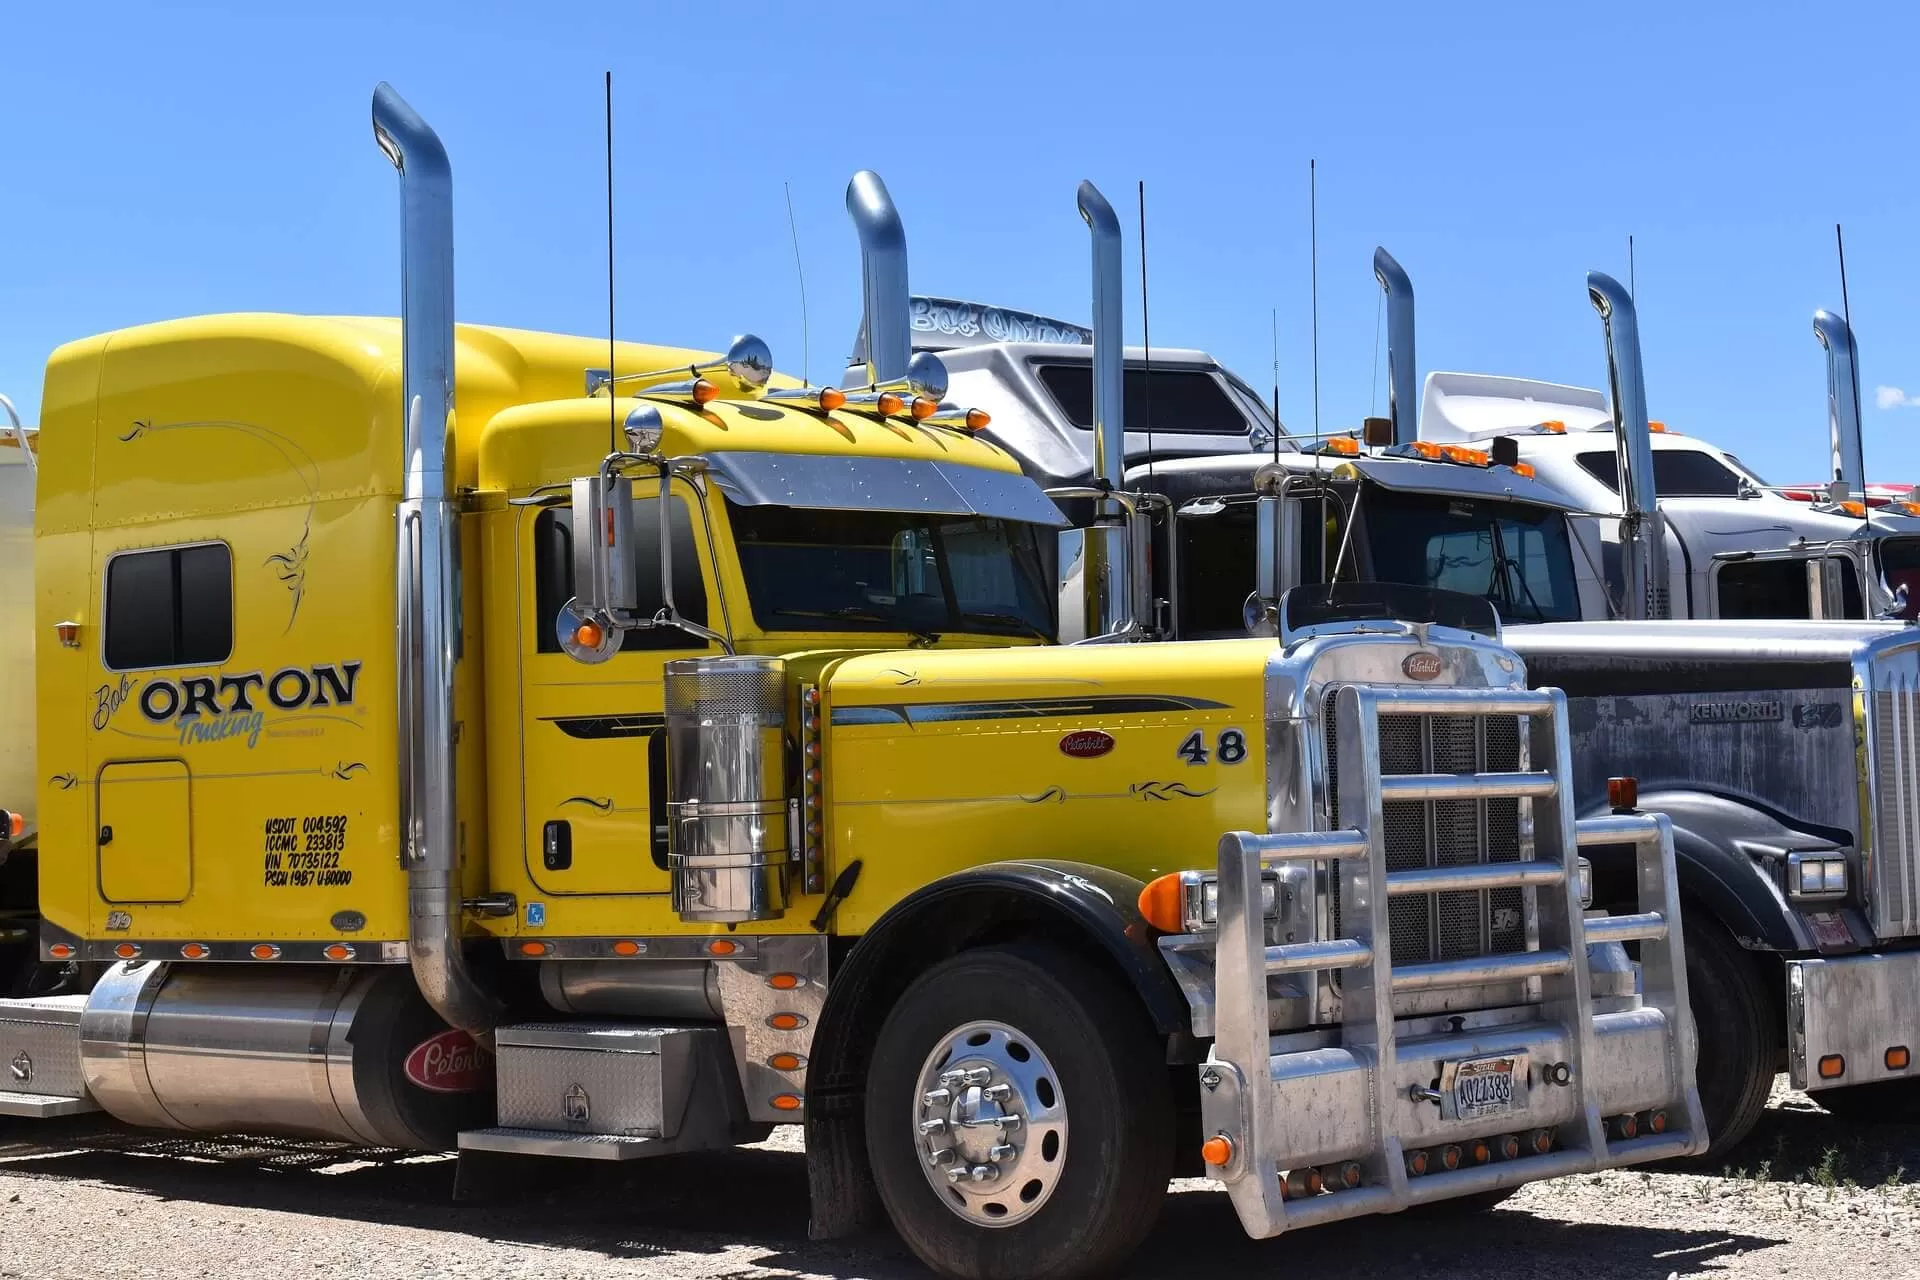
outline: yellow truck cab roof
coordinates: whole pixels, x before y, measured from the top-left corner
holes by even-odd
[[[276,449],[320,491],[344,494],[400,492],[402,328],[397,318],[234,313],[177,319],[132,327],[64,344],[49,358],[43,426],[60,429],[88,419],[96,431],[48,430],[51,474],[43,479],[55,524],[91,525],[102,506],[114,509],[113,524],[193,500],[164,478],[127,475],[117,493],[113,475],[95,475],[86,514],[59,501],[87,493],[96,443],[135,432],[220,422],[266,432],[274,447],[260,460],[272,466]],[[608,400],[586,396],[586,370],[606,368],[610,349],[604,339],[462,323],[456,327],[453,480],[463,488],[524,490],[587,473],[612,446]],[[660,410],[663,453],[679,456],[733,451],[922,460],[1017,474],[1017,463],[996,446],[960,431],[847,413],[824,414],[773,401],[716,401],[703,407],[620,396],[611,408],[616,422],[642,402]],[[685,368],[714,358],[711,352],[621,341],[614,349],[618,374]],[[255,422],[261,404],[288,406],[272,423]],[[191,411],[169,415],[171,404]]]

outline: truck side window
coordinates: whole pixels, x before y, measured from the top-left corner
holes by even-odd
[[[557,613],[574,594],[570,512],[568,507],[543,508],[535,523],[533,555],[537,620],[536,631],[537,653],[557,653],[561,651],[555,628]],[[671,511],[675,605],[684,618],[706,625],[707,605],[690,514],[684,501],[675,498]],[[639,613],[649,617],[660,608],[658,568],[658,498],[636,498],[634,503],[633,542],[639,567]],[[704,649],[707,644],[697,637],[674,628],[631,630],[623,636],[622,651]]]
[[[1717,569],[1718,616],[1724,619],[1807,619],[1812,613],[1808,579],[1808,561],[1801,557],[1724,563]],[[1860,618],[1863,610],[1857,572],[1851,560],[1840,559],[1844,618]]]
[[[233,579],[230,547],[221,542],[117,554],[108,561],[105,588],[105,664],[110,670],[219,665],[231,656],[233,641]]]

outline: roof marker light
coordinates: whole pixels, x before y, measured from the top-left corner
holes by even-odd
[[[1555,434],[1565,434],[1567,430],[1566,422],[1559,420],[1548,420],[1538,424],[1537,428],[1540,432]]]
[[[829,387],[822,387],[818,394],[818,405],[821,410],[829,412],[840,408],[846,403],[847,397],[845,392],[837,388]]]
[[[888,417],[895,416],[903,412],[906,406],[906,400],[900,395],[893,392],[881,392],[877,398],[876,407],[879,414]]]
[[[695,404],[704,406],[719,397],[719,390],[716,385],[704,378],[694,380],[691,389],[691,397]]]
[[[926,396],[916,396],[911,402],[909,408],[911,415],[917,422],[931,417],[938,412],[940,405],[939,401]]]

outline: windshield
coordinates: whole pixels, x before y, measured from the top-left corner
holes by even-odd
[[[729,516],[754,616],[767,631],[894,631],[936,636],[947,632],[1054,639],[1054,593],[1045,579],[1035,525],[974,516],[927,516],[896,512],[735,505],[729,501]]]
[[[1437,588],[1485,597],[1496,605],[1504,619],[1511,622],[1577,621],[1580,612],[1573,554],[1565,517],[1557,510],[1512,502],[1370,490],[1364,500],[1363,517],[1374,579]]]

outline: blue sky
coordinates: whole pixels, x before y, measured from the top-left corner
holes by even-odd
[[[1081,177],[1098,182],[1128,223],[1129,329],[1139,340],[1134,182],[1146,180],[1153,341],[1208,348],[1263,391],[1271,382],[1270,312],[1279,309],[1281,416],[1297,430],[1313,420],[1306,162],[1319,161],[1321,421],[1340,427],[1385,404],[1370,253],[1384,243],[1411,272],[1420,304],[1419,365],[1602,383],[1604,347],[1581,283],[1592,266],[1626,277],[1626,238],[1633,233],[1652,416],[1727,444],[1778,483],[1824,471],[1824,365],[1810,313],[1841,305],[1832,224],[1845,223],[1854,325],[1862,353],[1870,479],[1920,482],[1919,168],[1905,64],[1920,25],[1912,6],[1611,5],[941,4],[366,5],[337,0],[320,6],[9,5],[0,140],[0,388],[33,414],[46,354],[61,341],[146,320],[228,309],[390,313],[397,308],[396,185],[366,126],[370,87],[387,78],[440,130],[455,163],[459,314],[465,320],[601,334],[605,323],[601,71],[615,71],[620,336],[711,347],[746,329],[767,338],[782,369],[800,373],[804,335],[782,184],[790,184],[806,275],[812,376],[835,379],[858,321],[858,255],[841,196],[855,168],[877,168],[903,209],[915,288],[1085,318],[1088,244],[1072,198]]]

